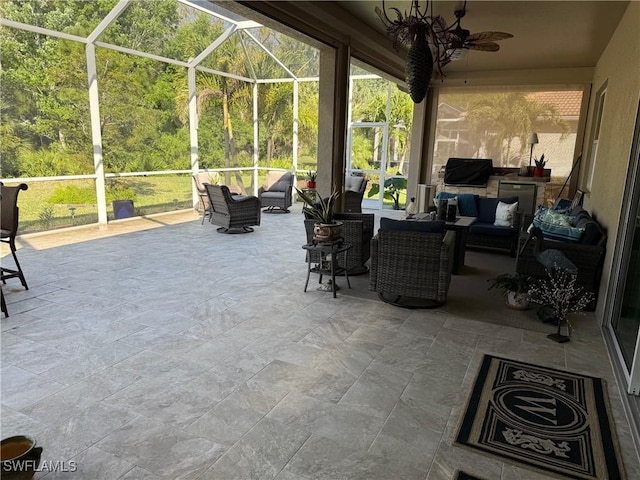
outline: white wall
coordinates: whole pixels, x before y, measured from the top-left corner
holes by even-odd
[[[589,123],[583,151],[590,152],[595,93],[607,82],[606,101],[603,114],[598,151],[598,160],[595,167],[592,189],[586,196],[584,205],[606,229],[608,234],[607,249],[597,311],[598,318],[603,319],[604,297],[610,280],[612,260],[620,217],[624,186],[628,172],[632,142],[640,93],[640,34],[638,28],[638,19],[640,19],[640,2],[631,1],[607,47],[600,58],[594,71],[592,95],[589,108]],[[586,186],[586,172],[589,168],[586,163],[582,169],[582,187]]]

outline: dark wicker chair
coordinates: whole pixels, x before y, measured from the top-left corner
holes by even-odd
[[[15,238],[18,230],[19,222],[19,210],[17,204],[17,198],[20,191],[28,189],[28,185],[23,183],[16,186],[5,186],[0,181],[0,199],[1,197],[0,226],[1,230],[0,237],[0,241],[8,244],[10,248],[16,268],[12,269],[4,267],[5,261],[1,269],[1,278],[3,285],[9,278],[19,278],[25,289],[28,290],[28,286],[16,254]]]
[[[232,195],[228,187],[224,186],[213,185],[206,183],[204,185],[208,195],[211,207],[210,222],[220,226],[217,231],[223,233],[245,233],[255,231],[250,227],[260,225],[261,213],[261,208],[260,201],[257,197],[249,196]]]
[[[368,268],[366,264],[370,257],[370,241],[373,235],[375,215],[371,214],[342,213],[334,215],[334,219],[343,223],[342,234],[345,242],[352,244],[352,248],[347,253],[346,268],[350,276],[363,274],[368,272]],[[305,227],[307,239],[307,243],[311,243],[313,239],[313,228],[315,221],[312,219],[305,219]],[[319,263],[319,254],[316,259],[312,257],[312,262]]]
[[[454,255],[455,232],[437,233],[385,230],[380,230],[371,241],[371,265],[369,281],[369,290],[375,291],[384,302],[407,308],[431,308],[439,306],[446,302],[452,271]]]
[[[276,212],[289,213],[289,208],[292,204],[292,191],[294,178],[292,172],[268,172],[265,184],[258,189],[258,197],[261,201],[262,207],[267,207],[265,212],[272,213]]]
[[[578,269],[576,284],[593,293],[595,299],[587,308],[594,311],[596,305],[605,254],[605,240],[599,245],[587,245],[544,239],[540,250],[554,249],[563,253]],[[523,234],[520,239],[520,245],[516,262],[516,272],[534,277],[538,279],[544,279],[548,278],[545,268],[537,259],[535,253],[535,242],[531,241],[527,242],[527,235]]]
[[[366,178],[358,176],[348,176],[345,180],[345,192],[344,205],[345,203],[344,212],[347,213],[362,213],[362,202],[368,181]]]

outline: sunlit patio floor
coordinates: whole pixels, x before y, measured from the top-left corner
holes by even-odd
[[[103,228],[93,227],[22,237],[18,254],[31,289],[25,291],[14,278],[4,286],[10,317],[2,318],[2,438],[21,433],[36,437],[48,462],[76,462],[78,472],[39,472],[35,478],[104,479],[364,479],[418,479],[451,480],[459,468],[488,480],[544,479],[549,477],[452,445],[459,419],[484,352],[605,378],[628,478],[640,478],[640,468],[602,337],[592,314],[581,319],[569,344],[554,344],[540,331],[480,321],[474,313],[473,297],[452,296],[450,302],[469,303],[468,314],[456,315],[447,310],[405,310],[382,303],[367,291],[366,276],[353,278],[351,292],[340,278],[338,298],[311,288],[305,294],[304,229],[299,207],[287,215],[265,215],[254,233],[225,236],[190,212],[117,222]],[[481,316],[504,316],[506,309],[501,306]]]

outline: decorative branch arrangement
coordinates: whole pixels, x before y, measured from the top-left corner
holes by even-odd
[[[531,300],[537,303],[548,306],[554,311],[558,326],[557,333],[548,335],[549,338],[560,343],[569,341],[570,331],[572,327],[567,317],[571,313],[582,311],[594,300],[594,295],[576,284],[577,280],[577,275],[572,274],[560,268],[550,268],[546,270],[548,278],[544,280],[539,280],[530,288],[529,292]],[[560,335],[561,327],[566,324],[567,326],[567,336]]]

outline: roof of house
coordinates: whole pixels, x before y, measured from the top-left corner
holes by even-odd
[[[555,105],[558,110],[558,113],[563,117],[579,117],[583,92],[579,90],[574,90],[572,91],[544,91],[532,93],[526,96],[541,103],[547,103]]]

